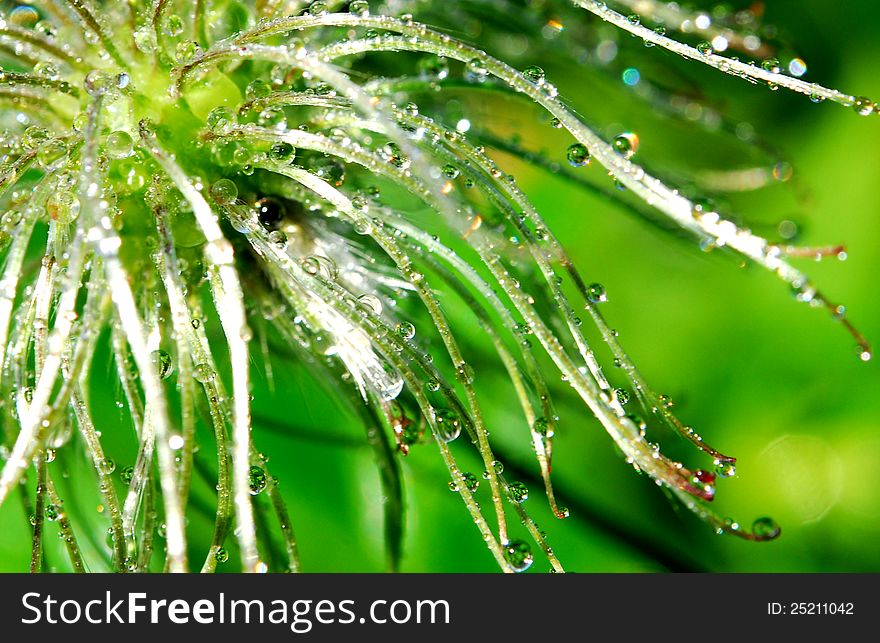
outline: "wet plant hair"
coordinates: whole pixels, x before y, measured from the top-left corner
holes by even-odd
[[[639,55],[663,58],[662,49],[749,81],[840,104],[868,117],[879,111],[873,102],[805,81],[803,60],[780,63],[754,12],[690,13],[676,4],[647,1],[526,3],[515,0],[328,2],[204,0],[45,0],[8,8],[0,22],[0,188],[2,192],[0,306],[3,449],[0,504],[20,488],[33,526],[32,571],[43,569],[45,520],[58,523],[74,571],[212,571],[236,549],[244,571],[299,571],[292,517],[252,429],[251,400],[272,393],[252,382],[253,361],[281,381],[290,359],[306,366],[360,416],[376,456],[383,488],[389,566],[396,569],[402,554],[404,502],[399,460],[413,448],[437,448],[456,492],[501,571],[523,571],[541,554],[556,572],[565,569],[523,505],[529,489],[507,478],[489,438],[490,430],[517,432],[531,444],[553,514],[567,516],[554,497],[550,463],[557,422],[549,381],[562,377],[633,468],[652,479],[716,531],[755,541],[774,539],[781,531],[772,519],[760,518],[749,528],[712,510],[718,479],[735,475],[735,459],[715,449],[673,413],[671,402],[645,381],[601,312],[606,289],[582,276],[506,165],[540,168],[616,201],[650,221],[771,271],[811,306],[827,310],[854,337],[860,359],[871,359],[870,348],[837,304],[826,298],[790,259],[843,254],[840,247],[803,249],[769,240],[736,223],[705,198],[715,192],[758,189],[785,172],[784,164],[720,172],[699,180],[664,178],[639,164],[637,133],[608,137],[562,97],[544,70],[504,51],[507,37],[529,38],[533,58],[615,74],[608,44],[654,48]],[[570,139],[556,159],[545,156],[464,113],[450,121],[448,106],[490,95],[536,104],[549,125]],[[102,500],[107,549],[78,544],[99,518],[77,521],[60,494],[54,461],[87,453]],[[520,427],[488,427],[481,405],[482,360],[469,357],[462,339],[476,332],[492,348],[518,398]],[[92,388],[108,362],[114,370],[121,408],[138,447],[134,464],[118,468],[106,449]],[[194,561],[186,537],[191,481],[198,475],[216,486],[216,519],[210,546]],[[664,430],[680,435],[695,451],[687,463],[663,454],[653,435]],[[633,95],[683,120],[687,107],[671,89]],[[482,507],[474,496],[481,479],[456,464],[468,449],[478,453],[491,500]],[[277,524],[255,517],[253,499],[266,495]],[[284,556],[265,562],[273,531],[284,539]],[[723,118],[707,108],[700,125],[724,128]],[[625,383],[615,387],[602,370],[613,362]]]

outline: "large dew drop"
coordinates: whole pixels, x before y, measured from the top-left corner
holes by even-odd
[[[522,572],[527,570],[533,563],[533,555],[529,544],[521,540],[513,540],[504,545],[504,558],[515,572]]]
[[[151,354],[151,358],[157,370],[158,375],[161,379],[165,379],[169,377],[173,371],[172,358],[165,350],[156,350]]]
[[[353,0],[349,6],[349,12],[353,14],[361,17],[365,17],[369,15],[370,11],[369,3],[365,0]]]
[[[250,467],[248,477],[249,490],[251,495],[257,495],[264,491],[268,485],[268,477],[264,469],[258,466],[254,465]]]
[[[238,195],[238,190],[236,184],[229,179],[224,178],[217,181],[212,184],[210,190],[210,194],[214,201],[220,205],[227,205],[235,202]]]
[[[529,489],[524,483],[517,481],[510,484],[508,488],[511,498],[516,503],[521,503],[528,499],[529,495]]]
[[[434,409],[434,416],[436,427],[440,438],[445,442],[450,442],[456,439],[460,435],[462,426],[461,418],[454,412],[448,409]]]
[[[133,141],[130,135],[126,132],[121,130],[113,132],[107,136],[105,147],[107,154],[113,158],[119,159],[128,157],[132,152]]]
[[[752,527],[752,532],[755,538],[759,540],[770,540],[778,537],[781,532],[781,529],[774,519],[769,517],[760,517],[753,522]]]
[[[592,159],[587,147],[580,143],[576,143],[569,146],[567,150],[567,159],[570,165],[574,167],[582,167],[588,165]]]
[[[614,150],[626,159],[632,158],[638,150],[640,141],[638,135],[633,132],[624,132],[616,137],[612,144]]]
[[[525,68],[522,73],[524,78],[535,85],[540,86],[544,84],[546,78],[544,70],[540,67],[535,65]]]

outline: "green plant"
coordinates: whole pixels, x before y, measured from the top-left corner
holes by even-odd
[[[645,473],[716,530],[752,540],[772,540],[781,530],[770,518],[758,518],[750,530],[711,511],[717,477],[733,476],[735,459],[710,447],[642,377],[600,312],[606,289],[583,279],[527,197],[485,146],[535,165],[554,165],[462,115],[454,124],[436,116],[449,92],[517,94],[541,107],[552,127],[572,134],[565,158],[574,169],[597,163],[609,171],[609,186],[568,172],[570,180],[625,202],[636,212],[772,271],[813,307],[827,308],[855,338],[861,360],[871,359],[868,343],[788,258],[842,254],[841,247],[801,249],[768,241],[717,212],[695,183],[675,189],[634,162],[640,139],[630,131],[608,141],[564,103],[541,67],[514,68],[488,53],[497,38],[512,32],[532,38],[572,25],[562,51],[547,43],[540,55],[580,63],[576,42],[602,43],[602,19],[643,41],[749,80],[843,104],[866,116],[879,111],[873,102],[805,82],[769,57],[756,66],[719,53],[729,47],[760,55],[769,46],[725,15],[707,22],[670,5],[616,2],[648,9],[629,17],[587,0],[545,11],[516,2],[491,2],[393,3],[394,17],[364,2],[130,2],[125,5],[68,0],[14,8],[0,24],[4,136],[2,247],[6,249],[0,306],[3,423],[8,444],[0,484],[0,504],[26,479],[34,479],[32,571],[42,569],[44,519],[59,523],[74,569],[150,570],[156,532],[164,538],[165,570],[189,569],[186,521],[192,478],[216,479],[216,527],[200,568],[212,572],[225,559],[232,524],[243,570],[266,570],[265,551],[273,545],[267,521],[254,513],[253,496],[268,496],[284,541],[283,569],[299,569],[291,516],[251,432],[251,397],[270,393],[252,386],[250,361],[292,358],[306,364],[360,415],[375,451],[384,490],[388,564],[395,569],[402,553],[404,500],[398,458],[419,442],[434,441],[461,499],[502,571],[524,571],[533,561],[531,545],[509,534],[509,514],[514,513],[557,572],[564,568],[524,508],[527,488],[507,479],[490,443],[478,393],[480,366],[465,357],[457,320],[470,319],[488,339],[515,392],[553,512],[562,519],[568,511],[556,505],[549,471],[556,420],[547,379],[561,374],[636,470]],[[87,451],[109,520],[109,551],[85,558],[54,480],[52,460],[81,446]],[[95,356],[104,349],[112,359],[137,448],[135,464],[120,471],[105,452],[94,402]],[[716,467],[704,469],[662,454],[647,432],[665,431],[680,435]],[[479,48],[429,27],[445,14],[484,20]],[[457,465],[463,432],[478,451],[492,503],[486,512],[474,497],[480,479]],[[586,314],[628,384],[615,387],[603,373],[579,314]],[[669,37],[658,22],[683,25],[689,20],[700,39],[693,47]],[[216,469],[196,450],[214,440]],[[744,181],[733,171],[715,180]],[[648,422],[628,410],[640,404]]]

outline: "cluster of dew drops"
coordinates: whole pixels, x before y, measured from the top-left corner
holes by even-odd
[[[43,129],[30,127],[25,133],[22,144],[31,149],[40,149],[40,163],[46,165],[63,155],[62,138],[54,145],[47,145],[49,135]],[[518,571],[526,570],[533,561],[530,546],[523,541],[514,540],[504,544],[504,555],[511,567]],[[612,139],[611,146],[616,153],[629,161],[638,151],[640,142],[636,132],[624,131]],[[106,151],[114,158],[123,159],[131,154],[133,143],[129,135],[120,131],[107,136]],[[532,65],[522,70],[522,77],[552,98],[558,94],[541,67]],[[210,188],[211,197],[219,204],[234,202],[238,195],[235,183],[228,179],[219,179]],[[577,142],[566,147],[565,158],[574,169],[591,165],[592,155],[584,144]],[[89,93],[100,91],[108,82],[122,88],[129,82],[124,74],[110,79],[103,73],[93,73],[86,78],[85,86]],[[18,6],[7,17],[10,24],[38,28],[38,13],[31,7]],[[237,118],[228,108],[216,108],[207,118],[208,127],[221,133]],[[271,482],[264,468],[254,465],[249,469],[249,484],[252,495],[261,494]],[[464,76],[470,82],[484,82],[490,75],[485,63],[478,58],[465,63]],[[443,58],[434,57],[420,63],[420,71],[441,79],[448,74],[448,66]],[[880,111],[880,105],[865,97],[855,97],[851,108],[864,117]],[[173,369],[171,356],[162,349],[152,354],[162,379],[169,377]],[[696,48],[703,56],[713,56],[726,49],[726,44],[715,40],[700,42]],[[513,502],[520,503],[528,499],[528,488],[522,481],[508,484],[508,492]],[[175,50],[179,62],[190,60],[199,53],[196,43],[184,42]],[[769,518],[759,518],[751,528],[756,535],[767,535],[778,528]],[[594,304],[606,301],[607,297],[603,285],[595,283],[588,286],[588,299]],[[277,160],[289,158],[295,152],[289,144],[277,142],[269,153]],[[215,372],[208,364],[200,364],[194,367],[194,376],[200,383],[212,380]],[[269,227],[275,214],[270,205],[257,205],[260,222]],[[264,96],[270,89],[267,82],[261,80],[248,87],[248,97]],[[409,322],[400,322],[396,330],[404,340],[412,340],[417,329]],[[171,16],[166,27],[167,35],[178,36],[184,29],[179,17]],[[365,15],[369,14],[369,4],[364,0],[355,0],[348,5],[352,14]],[[801,77],[806,71],[806,65],[801,59],[793,59],[787,68],[794,77]],[[715,474],[697,469],[693,482],[705,485],[714,484]],[[775,74],[781,73],[782,67],[778,59],[772,58],[759,63],[762,69]],[[307,10],[311,15],[320,16],[330,11],[326,3],[320,1],[311,3]],[[721,477],[734,476],[733,464],[716,461],[716,474]],[[462,482],[473,493],[479,486],[479,480],[472,473],[462,473]],[[304,264],[305,270],[319,272],[321,257],[308,257]],[[386,156],[390,162],[402,162],[392,143],[385,145]],[[442,170],[446,178],[456,179],[460,172],[453,166],[447,166]],[[284,244],[283,232],[273,229],[269,239],[280,245]],[[438,412],[438,423],[456,424],[457,419]],[[133,467],[123,467],[119,475],[127,482],[132,478]],[[622,405],[628,401],[628,393],[623,389],[616,389],[615,394]],[[51,505],[46,510],[48,520],[57,519],[60,510]],[[140,47],[147,47],[148,35],[139,33],[134,35]],[[225,549],[219,548],[215,555],[218,562],[225,562],[229,556]],[[55,204],[69,210],[75,208],[75,202]],[[640,23],[640,16],[633,14],[627,18],[633,24]],[[243,152],[234,160],[247,167]],[[461,121],[456,128],[465,132],[469,125]],[[452,491],[459,491],[459,482],[449,482]],[[62,191],[59,198],[73,199],[71,193]],[[554,118],[550,126],[561,129],[562,124]],[[815,103],[824,100],[822,96],[814,95],[810,97]],[[625,189],[621,182],[614,178],[617,189]],[[662,36],[666,32],[662,26],[654,30]],[[279,122],[271,122],[275,127],[286,125]],[[496,473],[503,466],[497,462]],[[116,469],[108,464],[110,474]],[[414,104],[411,110],[419,110]]]

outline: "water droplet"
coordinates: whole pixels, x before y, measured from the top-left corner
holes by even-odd
[[[523,77],[530,82],[538,86],[543,85],[546,79],[545,72],[541,67],[532,65],[524,69],[522,73]]]
[[[266,489],[268,482],[268,478],[264,469],[256,465],[252,465],[249,470],[248,478],[249,490],[251,495],[257,495]]]
[[[295,148],[290,143],[284,142],[277,142],[272,144],[269,151],[269,156],[272,160],[279,161],[288,161],[293,160],[295,153]]]
[[[151,358],[157,369],[158,374],[161,379],[165,379],[170,376],[173,370],[172,359],[170,355],[165,350],[156,350],[151,353]]]
[[[337,159],[330,157],[317,159],[312,169],[316,175],[322,178],[335,187],[341,186],[344,182],[346,174],[345,165]]]
[[[714,460],[715,472],[718,477],[725,478],[733,477],[736,473],[736,467],[734,463],[726,460]]]
[[[574,143],[567,148],[567,161],[574,167],[582,167],[588,165],[591,160],[591,156],[586,146],[580,143]]]
[[[396,331],[399,336],[406,340],[410,340],[414,338],[416,333],[416,328],[412,323],[408,322],[402,322],[396,326]]]
[[[410,163],[408,158],[404,156],[397,144],[393,142],[388,142],[381,148],[380,153],[385,160],[397,167],[401,169],[405,169],[409,167]]]
[[[370,11],[369,3],[365,0],[353,0],[349,6],[349,12],[353,14],[361,17],[365,17],[369,15]]]
[[[358,210],[362,212],[368,212],[370,205],[368,199],[360,194],[356,194],[352,199],[351,202],[353,209]]]
[[[326,3],[319,0],[311,3],[308,10],[310,15],[315,16],[320,16],[324,15],[328,12],[328,8]]]
[[[312,276],[316,276],[320,270],[320,264],[316,256],[310,256],[303,259],[301,263],[302,269],[308,274]]]
[[[43,144],[39,149],[37,155],[38,162],[42,167],[47,168],[53,163],[66,155],[68,151],[68,145],[62,138],[55,138]]]
[[[24,147],[29,150],[34,150],[38,148],[47,141],[49,140],[49,134],[47,129],[37,126],[31,126],[24,130],[21,140],[21,142]]]
[[[380,299],[375,295],[367,293],[368,294],[363,294],[357,297],[358,302],[365,307],[371,312],[376,315],[380,315],[382,312],[382,304]]]
[[[286,247],[288,239],[286,234],[279,230],[274,230],[269,233],[268,236],[269,241],[275,245],[282,248]]]
[[[479,488],[480,483],[476,476],[473,473],[465,472],[461,474],[465,485],[468,490],[473,493]]]
[[[72,122],[73,129],[78,132],[83,132],[88,124],[88,115],[86,111],[81,111],[74,116]]]
[[[710,42],[706,41],[701,41],[696,47],[699,52],[704,55],[710,55],[714,53],[714,50]]]
[[[108,475],[112,474],[116,470],[116,465],[115,461],[111,459],[106,458],[99,461],[97,467],[99,471],[103,474]]]
[[[614,392],[615,397],[619,404],[626,405],[630,400],[630,396],[629,392],[625,389],[621,388],[616,388]]]
[[[587,288],[587,297],[591,303],[601,303],[607,301],[607,294],[603,285],[599,283],[592,283]]]
[[[518,504],[527,500],[529,496],[529,489],[524,483],[517,481],[510,483],[508,489],[513,502]]]
[[[272,91],[272,88],[269,82],[261,78],[257,78],[248,83],[245,89],[245,94],[248,99],[252,100],[266,97],[270,95]]]
[[[39,13],[33,7],[26,5],[20,5],[11,10],[8,16],[9,23],[16,26],[24,28],[33,28],[39,20]]]
[[[638,135],[632,132],[624,132],[615,138],[612,144],[614,150],[625,158],[629,159],[638,151],[639,143],[640,143]]]
[[[456,179],[461,174],[458,168],[451,164],[444,165],[443,172],[444,176],[449,179],[452,180]]]
[[[770,58],[765,60],[761,64],[761,68],[766,71],[776,74],[780,73],[781,69],[779,61],[777,58]]]
[[[335,262],[330,258],[320,255],[310,255],[302,260],[301,265],[304,271],[311,276],[315,276],[319,275],[326,279],[333,281],[337,279],[338,273]]]
[[[47,61],[39,61],[34,65],[33,70],[36,75],[52,80],[60,80],[60,74],[57,66]]]
[[[504,558],[515,572],[522,572],[528,569],[534,561],[530,545],[522,540],[513,540],[504,545]]]
[[[178,36],[184,31],[184,21],[178,14],[172,14],[166,19],[164,33],[172,38]]]
[[[237,145],[234,149],[232,157],[233,163],[244,166],[241,171],[247,175],[254,173],[252,172],[247,172],[246,168],[249,166],[253,159],[254,153],[250,147],[246,145]]]
[[[441,439],[445,442],[449,442],[454,440],[460,435],[462,424],[460,417],[454,412],[448,409],[434,409],[434,417],[437,430]]]
[[[551,434],[548,433],[550,426],[550,422],[545,416],[541,416],[536,418],[533,424],[533,431],[538,434],[544,436],[550,437]]]
[[[71,192],[54,192],[46,203],[46,210],[54,221],[61,223],[69,223],[79,216],[79,200]]]
[[[191,41],[182,41],[175,47],[175,55],[178,63],[183,64],[189,63],[191,61],[201,52],[201,48],[197,42]]]
[[[279,131],[287,130],[287,119],[284,110],[280,108],[271,107],[261,110],[256,121],[262,127]]]
[[[116,171],[122,179],[121,187],[118,183],[117,188],[122,188],[120,191],[124,193],[131,194],[139,191],[146,186],[147,178],[145,163],[135,162],[131,159],[121,160]]]
[[[124,484],[129,485],[133,479],[134,471],[134,467],[130,465],[123,468],[120,472],[120,478]]]
[[[105,144],[105,150],[110,157],[117,159],[128,157],[132,152],[133,141],[131,137],[126,131],[115,131],[108,135]]]
[[[862,97],[856,97],[853,104],[853,108],[856,113],[862,116],[869,116],[877,110],[877,107],[870,98],[860,96]]]
[[[209,192],[214,201],[221,205],[228,205],[234,203],[238,195],[238,189],[236,184],[230,179],[223,178],[214,182],[211,186]]]
[[[755,520],[752,525],[752,532],[755,537],[761,540],[769,540],[775,538],[781,533],[781,529],[774,519],[767,517],[760,517]]]
[[[45,513],[46,519],[52,522],[57,521],[61,514],[61,508],[54,504],[48,504],[45,509]]]
[[[233,113],[228,107],[221,106],[213,109],[209,112],[206,118],[206,122],[211,131],[218,134],[227,134],[235,124],[235,117]]]
[[[151,53],[154,47],[153,38],[153,33],[149,26],[145,26],[136,30],[133,35],[133,39],[136,47],[141,53]]]

